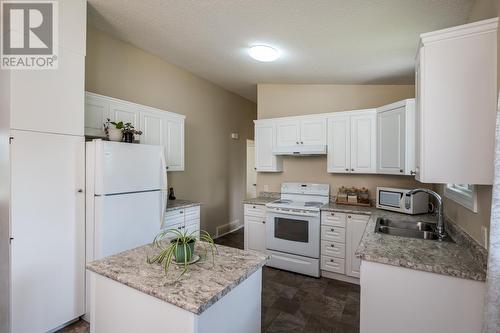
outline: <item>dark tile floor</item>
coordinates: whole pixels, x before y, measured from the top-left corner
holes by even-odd
[[[327,333],[359,332],[359,313],[360,301],[359,286],[344,282],[323,278],[315,278],[271,268],[263,267],[262,311],[262,333],[286,332],[291,333]],[[217,239],[215,243],[238,248],[243,248],[244,231],[241,229],[235,232]],[[88,323],[80,321],[60,331],[66,333],[89,333]]]

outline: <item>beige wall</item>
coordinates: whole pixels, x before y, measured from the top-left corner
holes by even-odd
[[[407,98],[414,98],[414,85],[294,85],[260,84],[258,88],[258,119],[278,117],[351,110],[376,107]],[[313,182],[330,184],[332,194],[336,194],[339,187],[348,186],[365,187],[369,189],[373,198],[377,186],[385,186],[407,188],[423,186],[412,177],[407,176],[367,175],[337,174],[327,173],[327,164],[325,155],[314,157],[284,157],[283,173],[258,173],[257,191],[267,190],[272,191],[279,191],[281,183],[286,181]]]
[[[481,228],[484,226],[489,229],[491,213],[491,208],[492,186],[477,186],[478,202],[478,212],[474,213],[453,201],[445,198],[445,215],[460,225],[477,241],[481,244],[484,244],[483,238],[481,234]],[[494,17],[500,16],[500,0],[476,0],[468,20],[469,22],[473,22]],[[498,72],[498,86],[500,86],[500,66],[497,66]],[[436,187],[440,193],[444,192],[441,186]],[[500,63],[500,51],[499,49],[497,63]],[[500,34],[498,34],[499,38],[498,43],[500,49]]]
[[[246,155],[246,138],[253,138],[253,121],[256,117],[256,104],[251,102],[142,50],[89,27],[87,38],[86,77],[86,90],[186,115],[185,144],[185,172],[168,172],[169,185],[174,187],[177,198],[191,199],[202,202],[201,227],[214,235],[217,226],[238,220],[243,223],[242,201],[245,195]],[[240,134],[239,140],[232,140],[230,136],[233,131]]]

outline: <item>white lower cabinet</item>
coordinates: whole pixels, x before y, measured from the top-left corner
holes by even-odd
[[[266,210],[264,205],[244,204],[244,247],[247,251],[247,249],[265,252],[266,250]]]
[[[200,237],[200,206],[192,206],[194,207],[183,208],[179,208],[171,210],[166,212],[164,219],[163,229],[175,229],[184,233],[191,234],[196,237]]]
[[[324,276],[330,273],[337,273],[336,277],[341,278],[343,275],[349,281],[354,282],[358,280],[350,278],[359,278],[360,261],[355,255],[356,250],[362,237],[364,230],[369,219],[368,215],[349,214],[338,212],[323,211],[321,214],[321,267]]]

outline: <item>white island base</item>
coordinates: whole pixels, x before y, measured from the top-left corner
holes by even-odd
[[[196,314],[127,286],[118,282],[95,273],[91,273],[90,333],[132,333],[143,332],[158,333],[162,332],[189,333],[235,333],[258,333],[261,329],[261,305],[262,269],[260,268],[228,293],[200,314]]]

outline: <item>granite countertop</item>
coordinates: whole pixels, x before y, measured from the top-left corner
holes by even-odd
[[[342,205],[331,203],[320,208],[323,210],[344,212],[356,214],[370,214],[371,216],[357,250],[355,254],[363,260],[435,273],[460,278],[481,281],[485,281],[486,275],[486,250],[481,247],[452,222],[446,221],[445,228],[455,242],[443,242],[394,236],[379,233],[375,233],[375,225],[378,217],[386,217],[394,219],[402,219],[412,221],[421,221],[436,222],[436,216],[429,214],[412,216],[378,209],[374,207],[366,207]]]
[[[177,199],[175,200],[168,200],[167,204],[166,211],[169,211],[179,209],[183,209],[187,208],[202,205],[200,204],[202,203],[189,200]]]
[[[172,264],[167,275],[160,264],[150,264],[146,262],[147,257],[158,253],[159,249],[150,244],[107,257],[87,264],[87,269],[147,294],[191,312],[199,315],[224,296],[263,266],[267,259],[267,255],[254,251],[245,251],[220,245],[217,245],[218,253],[215,257],[214,267],[210,252],[207,258],[189,266],[189,271],[181,279],[176,280],[183,268]],[[197,241],[195,251],[202,254],[203,246]]]

